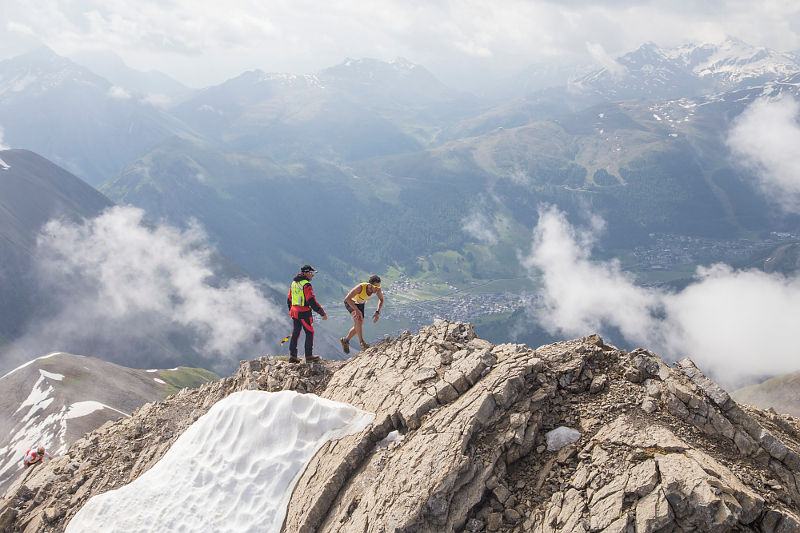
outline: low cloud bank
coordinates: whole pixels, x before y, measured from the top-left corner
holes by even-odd
[[[778,98],[762,98],[749,105],[735,121],[727,139],[727,144],[738,161],[753,172],[752,176],[765,196],[787,212],[800,214],[800,159],[796,156],[797,148],[800,144],[800,104],[791,96],[785,95]]]
[[[187,364],[182,348],[193,353],[194,363],[223,372],[230,371],[240,359],[262,355],[271,344],[263,339],[277,339],[285,328],[281,321],[283,315],[251,279],[223,279],[215,272],[213,251],[203,230],[197,224],[184,229],[163,225],[148,225],[141,210],[129,207],[115,207],[82,224],[54,220],[45,225],[39,237],[35,254],[35,271],[43,299],[50,305],[50,315],[31,325],[29,333],[12,347],[18,359],[26,360],[54,350],[100,350],[105,353],[84,353],[130,366]],[[140,354],[139,347],[150,352]]]
[[[800,366],[794,331],[800,311],[800,278],[766,273],[754,270],[738,271],[724,264],[697,269],[694,282],[678,292],[645,288],[636,285],[632,277],[623,271],[617,261],[592,261],[591,251],[598,229],[578,229],[568,222],[564,213],[553,207],[542,207],[530,254],[522,259],[523,265],[534,275],[541,276],[544,313],[532,314],[548,332],[572,338],[616,328],[629,344],[648,348],[671,361],[688,355],[706,372],[728,388],[737,387],[758,377],[796,371]]]

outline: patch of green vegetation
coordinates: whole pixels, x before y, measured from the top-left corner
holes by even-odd
[[[473,321],[473,326],[478,330],[487,332],[492,331],[497,328],[504,328],[508,324],[509,320],[515,313],[510,311],[509,312],[485,315],[478,319]],[[484,338],[480,333],[479,337]]]
[[[210,371],[201,368],[179,367],[177,369],[171,370],[160,370],[158,373],[159,377],[167,383],[165,388],[164,397],[174,394],[184,388],[195,388],[207,382],[216,381],[221,377]]]
[[[595,171],[593,175],[592,180],[596,186],[619,186],[620,184],[618,178],[609,173],[606,169],[602,168]]]

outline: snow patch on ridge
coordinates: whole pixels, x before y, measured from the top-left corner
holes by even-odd
[[[85,416],[99,410],[108,409],[119,413],[127,417],[130,417],[130,415],[107,405],[96,401],[83,401],[71,404],[63,418],[66,419],[70,419]]]
[[[19,370],[28,366],[36,361],[46,359],[60,354],[64,352],[54,352],[38,358],[37,358],[27,362],[5,374],[0,379],[2,379],[10,375]]]
[[[44,377],[50,379],[58,381],[62,381],[64,379],[64,375],[61,374],[48,372],[44,370],[40,369],[39,370],[40,374]]]
[[[328,441],[361,431],[374,419],[374,415],[361,411],[350,405],[292,391],[271,392],[257,391],[240,391],[218,402],[183,433],[158,463],[130,484],[91,498],[69,523],[65,531],[195,531],[280,532],[292,490],[313,455]]]
[[[30,405],[31,407],[27,414],[21,421],[24,422],[29,419],[39,410],[45,409],[54,399],[49,394],[55,390],[48,383],[46,387],[45,377],[43,375],[37,380],[27,398],[23,401],[15,412],[15,414]]]

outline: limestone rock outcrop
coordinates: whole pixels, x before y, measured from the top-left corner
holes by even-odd
[[[649,350],[622,351],[595,336],[534,348],[513,344],[493,345],[476,337],[470,324],[438,321],[416,334],[405,333],[394,339],[386,339],[346,361],[313,366],[293,365],[268,357],[242,363],[236,376],[142,407],[130,418],[104,426],[73,445],[68,454],[32,471],[8,492],[0,508],[0,527],[5,531],[61,531],[89,496],[117,487],[137,477],[160,458],[179,434],[218,400],[239,389],[296,390],[350,403],[377,416],[362,433],[327,443],[312,460],[294,489],[283,530],[287,532],[375,531],[386,532],[498,531],[642,533],[698,531],[800,532],[800,423],[794,418],[738,405],[687,358],[671,366]],[[547,435],[560,427],[578,430],[577,439],[549,450]]]

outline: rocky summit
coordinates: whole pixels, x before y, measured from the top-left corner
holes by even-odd
[[[477,338],[470,324],[437,320],[432,326],[381,341],[346,361],[309,366],[295,365],[268,356],[242,363],[234,376],[140,407],[131,417],[110,422],[75,442],[64,455],[26,472],[6,493],[0,509],[1,531],[63,531],[70,519],[91,496],[119,487],[135,479],[157,462],[181,433],[217,401],[238,390],[295,390],[350,404],[376,414],[375,421],[362,432],[325,444],[309,463],[294,489],[283,526],[284,532],[581,532],[636,533],[707,531],[800,532],[800,423],[792,417],[739,405],[687,358],[670,366],[651,351],[639,349],[629,353],[607,344],[597,335],[535,348],[514,344],[495,345]]]

